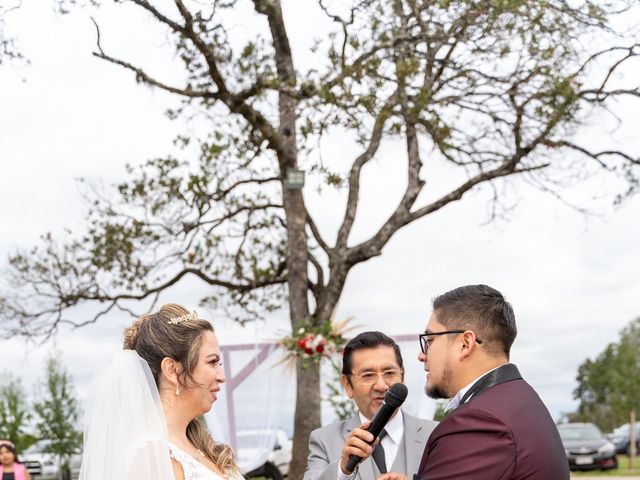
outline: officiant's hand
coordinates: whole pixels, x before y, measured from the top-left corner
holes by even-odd
[[[405,474],[396,472],[388,472],[386,473],[381,475],[376,479],[379,480],[407,480],[407,478]]]
[[[346,472],[346,466],[351,455],[355,455],[365,459],[369,457],[377,444],[370,445],[369,442],[372,442],[374,437],[371,433],[366,430],[369,426],[371,422],[368,419],[357,428],[353,429],[345,441],[342,451],[340,462],[340,468],[343,474],[348,475],[353,472]]]

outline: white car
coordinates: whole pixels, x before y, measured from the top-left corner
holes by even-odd
[[[48,440],[40,440],[26,450],[20,457],[21,462],[29,472],[33,480],[74,480],[78,479],[79,465],[82,457],[78,454],[72,455],[68,461],[62,460],[56,455],[45,451],[50,443]]]
[[[263,477],[274,480],[281,480],[288,475],[289,467],[292,457],[292,442],[284,430],[278,429],[271,430],[248,430],[238,431],[236,435],[238,464],[242,468],[246,471],[248,465],[254,468],[245,475],[246,478],[259,477]],[[263,452],[265,448],[269,449],[265,462],[255,468],[255,459]]]

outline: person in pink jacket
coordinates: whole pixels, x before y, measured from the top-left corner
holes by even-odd
[[[19,461],[16,452],[15,446],[10,441],[4,440],[0,440],[0,480],[31,480],[30,474],[27,470]]]

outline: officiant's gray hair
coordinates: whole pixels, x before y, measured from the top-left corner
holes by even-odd
[[[199,386],[192,374],[197,365],[203,334],[207,331],[215,331],[209,321],[198,318],[197,314],[177,304],[166,304],[156,312],[142,315],[129,327],[124,330],[124,341],[123,348],[134,350],[147,362],[159,389],[162,360],[167,357],[176,360],[183,368],[178,377],[179,384],[185,388]],[[238,469],[233,451],[228,445],[214,441],[201,418],[196,418],[187,426],[187,436],[193,443],[200,450],[224,472],[238,472]]]

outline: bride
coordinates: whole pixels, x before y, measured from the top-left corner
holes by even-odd
[[[235,461],[234,453],[228,445],[215,442],[210,435],[201,416],[210,410],[225,380],[217,338],[210,323],[176,304],[167,304],[154,313],[143,315],[124,331],[124,350],[118,353],[94,389],[85,434],[83,460],[79,480],[113,480],[117,478],[129,480],[241,480],[242,476]]]

